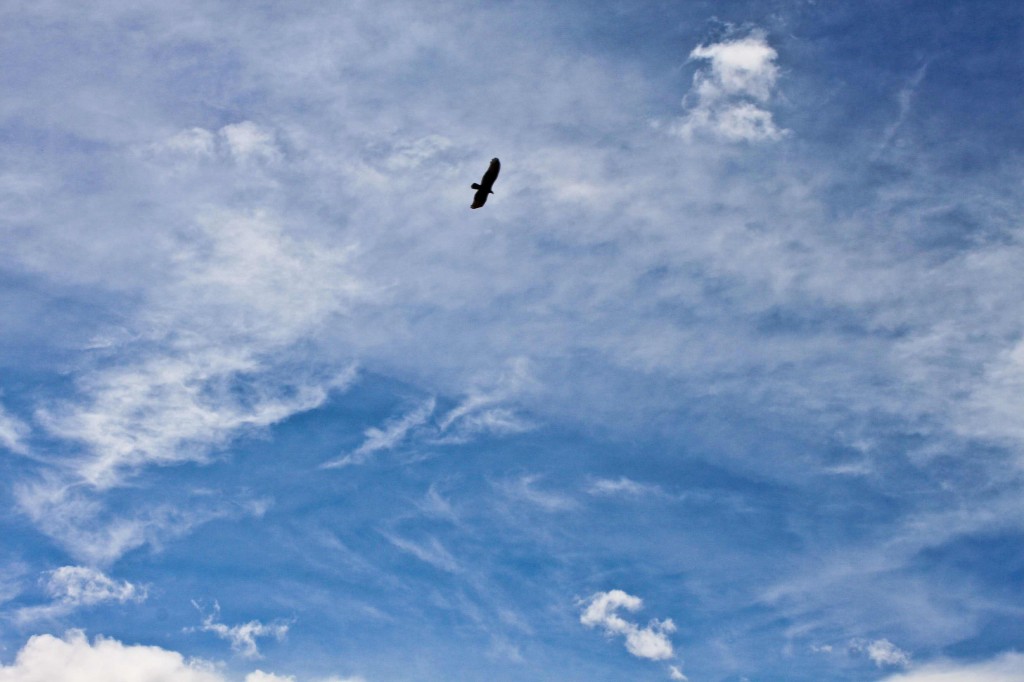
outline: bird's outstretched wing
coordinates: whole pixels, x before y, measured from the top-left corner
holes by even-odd
[[[500,162],[497,158],[493,158],[480,183],[473,183],[472,188],[476,190],[471,208],[475,209],[484,206],[488,195],[492,193],[492,187],[500,171]]]
[[[481,183],[482,187],[487,189],[489,191],[492,187],[498,176],[500,169],[500,162],[498,158],[493,158],[491,161],[489,166],[482,179]]]

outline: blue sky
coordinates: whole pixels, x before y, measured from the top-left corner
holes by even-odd
[[[1019,681],[1024,672],[1024,425],[1024,184],[1024,10],[1012,2],[611,2],[69,3],[58,0],[0,8],[0,236],[0,682],[143,680],[178,682],[395,682],[408,680]],[[496,155],[503,168],[486,208],[470,212],[471,188]]]

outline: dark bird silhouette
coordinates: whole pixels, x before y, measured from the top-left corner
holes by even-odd
[[[493,158],[490,163],[489,167],[484,174],[480,183],[472,183],[471,188],[477,190],[470,208],[474,209],[482,207],[485,203],[489,194],[493,194],[492,187],[499,174],[500,168],[500,163],[498,158]]]

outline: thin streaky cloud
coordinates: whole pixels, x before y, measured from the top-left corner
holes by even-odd
[[[413,430],[426,424],[436,408],[436,399],[431,397],[408,413],[398,418],[390,420],[384,424],[383,428],[371,427],[364,432],[365,439],[363,443],[353,451],[341,457],[323,464],[321,468],[337,468],[365,463],[378,452],[390,450],[401,444]]]
[[[9,450],[17,454],[28,454],[28,448],[25,442],[31,431],[30,427],[23,421],[8,413],[2,405],[0,405],[0,446]]]
[[[384,536],[393,546],[442,571],[449,573],[457,573],[462,570],[457,561],[436,537],[430,537],[425,543],[417,542],[388,533],[381,532]]]

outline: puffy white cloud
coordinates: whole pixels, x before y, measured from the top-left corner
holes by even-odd
[[[609,635],[624,635],[627,650],[634,656],[652,660],[664,660],[674,657],[673,646],[667,636],[677,630],[671,619],[660,620],[654,619],[644,628],[619,616],[617,612],[621,609],[632,613],[640,610],[644,604],[640,598],[628,594],[621,590],[612,590],[607,592],[596,593],[582,603],[586,605],[580,617],[580,622],[588,627],[601,627]]]
[[[691,51],[690,58],[707,62],[694,76],[693,85],[683,104],[689,108],[686,114],[672,129],[682,137],[689,139],[697,133],[706,132],[729,141],[758,141],[779,139],[786,133],[776,126],[771,112],[759,106],[768,101],[773,93],[779,72],[775,62],[778,53],[769,45],[763,33],[755,32],[745,38],[700,46]]]
[[[778,68],[774,63],[778,53],[767,43],[764,33],[756,32],[745,38],[697,47],[689,54],[692,59],[709,60],[711,73],[701,72],[694,84],[704,99],[712,99],[730,95],[747,96],[763,102],[769,99],[778,76]]]
[[[1016,652],[1006,652],[990,660],[971,663],[962,663],[946,660],[937,661],[918,666],[907,672],[886,677],[881,682],[1024,682],[1024,654]]]
[[[687,682],[689,678],[681,671],[680,667],[673,665],[669,665],[669,671],[670,679],[675,680],[679,682]]]
[[[0,666],[0,682],[154,682],[227,682],[211,663],[199,660],[186,660],[181,654],[153,646],[127,645],[115,640],[98,637],[91,643],[81,630],[71,630],[62,639],[48,634],[33,636],[19,652],[11,666]]]
[[[125,644],[116,640],[99,636],[90,642],[82,630],[70,630],[61,638],[47,633],[31,637],[10,665],[0,665],[0,682],[231,682],[217,663],[200,659],[187,659],[182,654],[155,646]],[[296,677],[255,670],[245,676],[244,682],[296,682]],[[309,682],[367,682],[362,677],[332,677]]]

